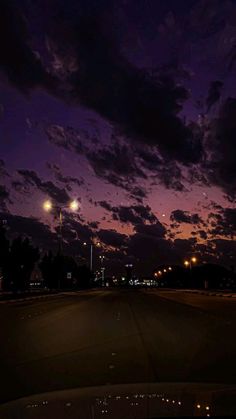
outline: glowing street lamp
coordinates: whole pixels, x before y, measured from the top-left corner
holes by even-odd
[[[48,200],[44,202],[43,205],[44,210],[47,212],[51,211],[52,207],[52,202],[49,200]]]
[[[69,207],[72,211],[77,211],[79,207],[79,204],[77,200],[74,200],[70,202]]]
[[[63,219],[62,212],[63,209],[70,209],[75,212],[76,211],[78,210],[79,206],[79,205],[78,201],[74,200],[68,203],[67,205],[59,206],[57,204],[53,204],[50,200],[46,200],[43,204],[43,208],[46,212],[50,212],[54,207],[58,212],[59,210],[59,222],[60,236],[60,240],[59,244],[60,248],[60,252],[61,252],[62,246],[62,223]]]
[[[185,260],[184,263],[185,267],[188,267],[190,264],[191,263],[187,260]]]
[[[171,271],[172,271],[172,267],[168,267],[168,270]]]
[[[196,263],[197,262],[197,258],[196,257],[192,257],[191,260],[191,262]]]

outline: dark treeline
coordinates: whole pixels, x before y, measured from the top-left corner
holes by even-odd
[[[159,286],[171,288],[183,288],[206,289],[227,289],[236,290],[236,275],[233,268],[228,269],[220,265],[209,263],[195,266],[191,269],[178,266],[173,266],[172,271],[162,275],[158,280]],[[163,266],[159,266],[158,270],[163,268]]]
[[[70,256],[64,255],[59,252],[54,254],[50,251],[42,255],[37,247],[34,247],[28,238],[18,237],[11,241],[7,238],[5,228],[0,225],[0,267],[2,279],[2,289],[8,291],[25,291],[29,289],[32,273],[37,265],[41,273],[43,280],[42,285],[49,289],[87,288],[92,285],[92,277],[89,268],[85,265],[80,266],[76,263],[75,259]]]

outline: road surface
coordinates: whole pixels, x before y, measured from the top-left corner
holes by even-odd
[[[236,316],[236,300],[164,291],[148,290],[128,290],[110,289],[79,292],[32,301],[0,304],[1,341],[0,346],[0,402],[11,400],[27,395],[56,390],[85,386],[142,382],[199,382],[236,383],[236,340],[235,336]]]

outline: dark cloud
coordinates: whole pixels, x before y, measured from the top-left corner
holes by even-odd
[[[112,146],[108,147],[95,151],[91,151],[87,153],[87,157],[97,176],[109,179],[110,175],[117,176],[121,182],[127,181],[127,177],[133,178],[138,176],[143,178],[147,178],[145,174],[137,164],[135,160],[132,152],[128,146],[116,141]]]
[[[27,19],[24,13],[24,1],[20,6],[17,1],[11,0],[4,0],[1,2],[0,25],[0,67],[12,84],[16,86],[21,90],[25,92],[36,87],[43,87],[52,93],[55,92],[57,84],[55,78],[51,75],[49,73],[44,66],[39,55],[34,51],[31,45],[31,37],[29,34],[29,29]]]
[[[100,222],[98,221],[91,221],[93,222],[88,222],[89,227],[91,227],[93,229],[98,229]]]
[[[152,268],[158,264],[158,261],[164,260],[169,261],[170,253],[172,248],[172,244],[170,241],[163,239],[159,237],[151,236],[147,236],[146,234],[136,233],[129,237],[130,239],[128,245],[128,254],[132,256],[136,259],[136,264],[141,263],[146,271],[146,272],[150,272]]]
[[[209,112],[213,105],[217,103],[219,100],[221,96],[221,92],[223,87],[223,82],[218,80],[212,82],[209,88],[208,95],[206,101],[207,112]]]
[[[101,115],[119,127],[120,131],[130,138],[157,147],[164,156],[183,162],[193,162],[198,161],[201,155],[201,147],[198,141],[193,137],[192,132],[177,115],[181,108],[180,103],[187,98],[187,91],[168,77],[153,78],[136,68],[126,60],[112,35],[110,22],[99,15],[95,17],[84,17],[77,21],[70,41],[74,42],[74,46],[78,62],[83,64],[78,71],[73,74],[72,85],[74,95],[83,104],[95,110]],[[61,24],[65,31],[64,41],[66,42],[67,23],[62,14]],[[109,20],[112,21],[112,15]]]
[[[5,163],[4,160],[0,159],[0,179],[5,177],[9,177],[9,175],[6,169]]]
[[[0,209],[3,211],[7,211],[7,203],[11,203],[10,195],[8,191],[4,185],[0,185]]]
[[[200,238],[206,240],[208,237],[207,232],[204,230],[198,230],[198,231]]]
[[[207,171],[207,175],[211,184],[221,187],[232,200],[234,200],[236,196],[236,149],[235,145],[236,131],[236,99],[232,98],[228,98],[221,107],[218,116],[214,119],[210,123],[207,135],[207,145],[209,152],[209,158],[205,163],[205,170]]]
[[[202,151],[200,140],[194,137],[192,131],[178,115],[182,108],[182,102],[188,98],[188,92],[184,87],[174,82],[170,75],[159,74],[154,76],[136,67],[127,60],[118,41],[117,20],[115,3],[106,1],[99,2],[99,6],[93,1],[73,3],[59,0],[49,2],[43,1],[39,4],[48,10],[43,22],[39,19],[37,23],[45,26],[43,31],[47,33],[47,53],[52,55],[52,59],[48,66],[43,66],[43,61],[34,51],[31,45],[31,39],[33,35],[32,28],[26,24],[28,9],[23,7],[20,11],[16,3],[4,1],[1,30],[1,63],[3,69],[13,84],[23,90],[39,86],[43,86],[50,92],[73,103],[83,105],[92,109],[119,128],[120,132],[130,139],[156,147],[164,157],[186,163],[191,163],[199,161]],[[58,141],[57,145],[65,144],[64,132],[61,137],[60,127],[54,126],[53,136],[46,130],[51,141]],[[35,13],[37,12],[37,2],[32,6]],[[22,16],[22,9],[26,14],[26,20]],[[68,145],[69,149],[74,148],[74,144]],[[51,75],[45,68],[51,68]],[[55,140],[55,130],[57,136]]]
[[[85,152],[86,148],[86,147],[83,143],[83,137],[82,137],[80,132],[72,127],[64,127],[60,125],[47,125],[49,126],[45,127],[45,132],[50,142],[55,145],[59,147],[61,147],[69,151],[71,151],[75,152],[79,154],[83,154]]]
[[[145,169],[149,171],[153,174],[154,182],[160,184],[164,185],[168,189],[172,189],[178,191],[182,191],[186,190],[186,189],[183,183],[184,177],[180,168],[175,161],[168,161],[168,158],[164,161],[154,150],[149,147],[137,147],[136,151],[142,165]]]
[[[128,189],[130,193],[130,197],[136,200],[141,203],[143,202],[143,199],[147,197],[147,191],[144,187],[138,186],[133,186],[135,187],[131,187]]]
[[[135,231],[138,233],[146,236],[150,236],[158,238],[162,238],[165,236],[166,232],[166,228],[157,220],[154,224],[139,224],[135,226]]]
[[[48,226],[42,223],[35,218],[31,217],[25,217],[8,213],[3,213],[3,211],[0,215],[0,219],[6,221],[7,230],[9,235],[12,236],[20,235],[27,236],[33,240],[36,245],[42,246],[43,249],[48,249],[52,248],[54,250],[58,250],[58,239],[57,235],[50,230]]]
[[[172,211],[170,218],[171,220],[176,222],[179,223],[183,223],[194,224],[198,225],[203,222],[202,221],[201,217],[197,214],[191,214],[187,211],[185,211],[177,209],[177,210]]]
[[[148,205],[145,206],[140,204],[136,204],[138,205],[133,205],[128,207],[124,206],[112,207],[113,217],[114,220],[119,220],[124,223],[130,223],[134,225],[139,224],[145,223],[147,221],[151,223],[154,223],[157,219],[156,217],[153,213],[150,206]]]
[[[64,233],[70,235],[72,231],[77,241],[81,242],[89,242],[95,235],[91,227],[87,224],[83,223],[79,220],[79,215],[77,214],[65,213],[63,215],[63,227]]]
[[[99,201],[95,204],[98,204],[103,208],[108,211],[112,211],[112,207],[113,208],[111,204],[109,202],[105,201]]]
[[[212,228],[208,231],[213,235],[217,235],[234,237],[236,234],[236,208],[223,208],[217,213],[210,213],[209,216],[208,220]]]
[[[36,172],[28,170],[18,170],[18,172],[23,178],[26,185],[29,185],[37,188],[42,192],[48,195],[59,204],[67,204],[70,200],[70,198],[65,189],[58,188],[53,182],[49,181],[42,181],[38,176]]]
[[[30,194],[30,189],[29,185],[27,185],[23,182],[17,180],[13,180],[11,183],[12,188],[17,192],[21,193],[22,194]]]
[[[101,207],[112,213],[113,220],[119,220],[124,223],[130,223],[134,225],[143,224],[146,222],[153,223],[158,221],[155,215],[152,211],[149,205],[138,204],[129,206],[122,206],[124,205],[116,206],[112,206],[109,202],[105,201],[99,201],[95,204],[102,206]]]
[[[47,162],[47,166],[54,175],[56,179],[57,180],[62,183],[67,185],[67,189],[70,184],[74,184],[78,186],[80,186],[84,185],[84,179],[80,177],[76,178],[71,176],[64,176],[61,171],[60,167],[54,163]]]
[[[186,191],[186,187],[184,185],[182,181],[184,179],[182,175],[181,169],[173,162],[169,163],[168,165],[168,162],[160,168],[157,172],[158,179],[159,183],[163,185],[168,189],[172,189],[176,191]]]
[[[116,247],[122,247],[126,244],[127,238],[128,237],[124,234],[118,233],[117,231],[113,230],[100,229],[97,234],[100,240],[105,244],[109,246]]]
[[[192,254],[195,250],[195,246],[197,242],[196,238],[194,237],[195,238],[183,239],[175,239],[173,243],[173,247],[176,260],[180,261],[177,263],[181,263],[183,260],[185,258]]]

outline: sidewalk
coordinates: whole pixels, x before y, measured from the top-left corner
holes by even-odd
[[[97,288],[81,288],[76,290],[68,289],[55,290],[47,291],[40,291],[42,290],[37,291],[12,293],[13,292],[0,292],[0,304],[19,302],[26,301],[35,300],[45,298],[56,297],[62,297],[66,295],[75,295],[84,291],[86,292],[91,291],[89,292],[94,291],[93,292],[97,290]]]
[[[216,296],[228,298],[236,298],[236,292],[234,292],[226,290],[207,290],[189,289],[179,289],[175,291],[178,291],[190,293],[193,293],[198,294],[210,296]]]
[[[55,290],[55,291],[48,292],[50,291],[43,291],[23,292],[19,292],[15,293],[11,292],[0,292],[0,304],[15,302],[20,302],[28,300],[32,300],[50,297],[55,296],[59,296],[61,293]]]

